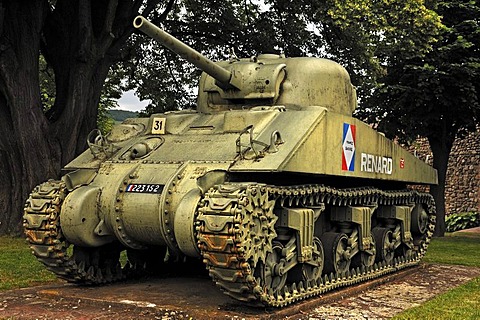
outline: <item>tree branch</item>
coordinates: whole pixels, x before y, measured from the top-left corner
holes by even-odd
[[[132,7],[132,12],[136,12],[138,13],[144,1],[142,0],[135,0]]]
[[[148,1],[148,5],[146,7],[140,14],[146,17],[153,11],[160,2],[162,0],[156,0],[154,1]],[[170,2],[173,0],[169,0]]]
[[[118,6],[118,0],[110,0],[108,3],[107,9],[105,15],[105,20],[103,29],[107,36],[112,35],[112,29],[115,17],[116,10]]]
[[[88,55],[90,52],[89,41],[92,37],[92,29],[91,12],[91,8],[90,1],[78,1],[79,8],[78,31],[78,35],[80,39],[80,45],[78,55],[78,59],[83,62],[88,61]]]
[[[132,34],[135,31],[131,23],[136,15],[140,14],[139,10],[144,1],[138,0],[133,3],[133,5],[127,10],[118,10],[126,13],[121,17],[117,17],[117,19],[128,19],[127,27],[123,31],[123,33],[119,35],[109,48],[109,53],[113,56],[117,54],[125,44],[127,40]],[[159,4],[161,0],[152,0],[148,2],[147,7],[143,10],[141,14],[146,16]],[[167,7],[162,15],[165,13],[165,15],[168,13],[167,10],[170,11],[175,3],[175,0],[169,0]]]
[[[169,13],[170,13],[172,9],[176,2],[176,0],[169,0],[169,1],[165,9],[158,18],[153,20],[152,22],[157,25],[164,21]]]

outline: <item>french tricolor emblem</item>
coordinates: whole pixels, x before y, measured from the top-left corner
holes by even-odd
[[[354,171],[355,156],[356,126],[350,124],[344,123],[343,127],[342,156],[342,170],[347,171]]]

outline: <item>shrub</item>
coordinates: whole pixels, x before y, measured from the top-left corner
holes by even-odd
[[[446,228],[447,232],[452,232],[456,231],[480,226],[480,213],[474,212],[467,212],[465,213],[451,214],[447,216],[446,221],[445,219],[446,224]]]

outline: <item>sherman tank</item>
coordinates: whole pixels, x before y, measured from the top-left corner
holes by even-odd
[[[417,264],[425,253],[435,225],[435,205],[432,196],[409,186],[438,184],[435,170],[368,125],[351,116],[357,105],[356,92],[345,69],[335,62],[325,59],[305,57],[287,58],[281,55],[265,54],[245,59],[232,56],[229,61],[213,62],[139,16],[134,21],[134,26],[201,69],[196,110],[183,110],[152,115],[148,118],[127,119],[104,136],[96,129],[87,137],[88,149],[66,166],[61,181],[50,180],[36,187],[27,200],[24,215],[25,231],[33,253],[45,266],[59,277],[80,284],[98,284],[116,281],[147,270],[160,272],[167,263],[197,260],[203,263],[215,284],[233,298],[253,304],[280,307],[342,287],[382,276]]]

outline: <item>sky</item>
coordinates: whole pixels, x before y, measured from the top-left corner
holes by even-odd
[[[124,92],[122,96],[118,101],[119,106],[118,110],[136,111],[140,111],[144,109],[148,104],[148,101],[144,100],[145,101],[140,101],[134,94],[134,90],[129,90],[131,91]]]

